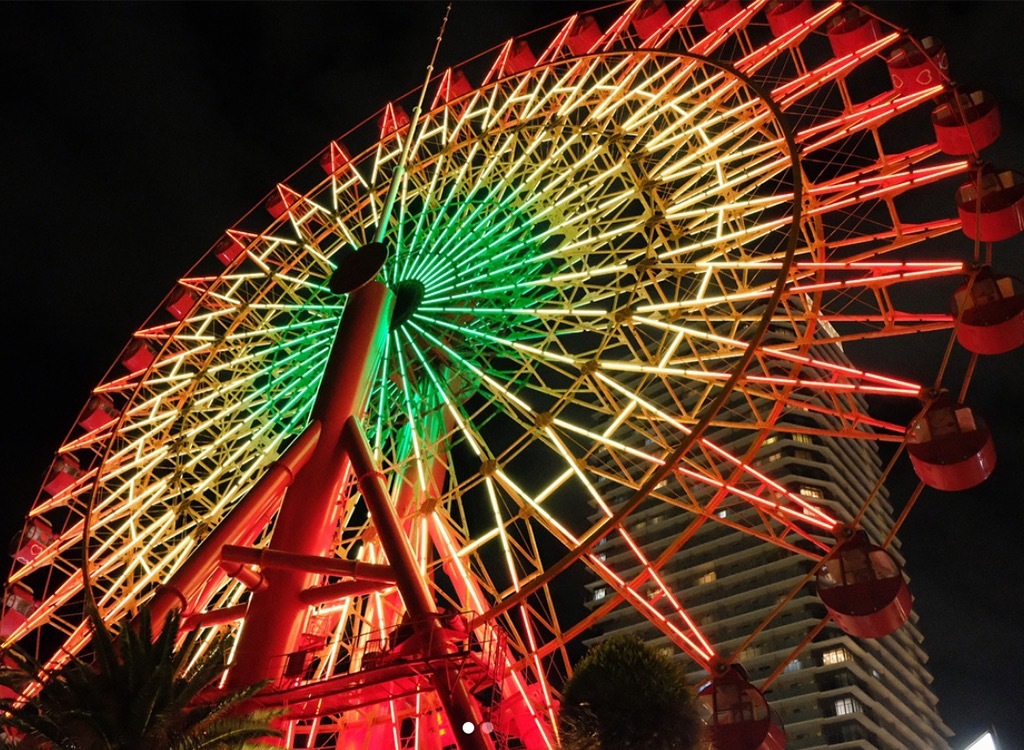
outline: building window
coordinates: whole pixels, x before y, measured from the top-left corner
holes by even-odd
[[[800,659],[794,659],[787,663],[784,669],[784,673],[792,673],[797,671],[803,668],[803,665]]]
[[[762,652],[762,647],[759,645],[753,645],[743,650],[739,655],[740,661],[744,662],[754,658],[760,656]]]
[[[799,488],[799,492],[800,496],[821,500],[825,498],[823,491],[817,487],[804,485]]]
[[[867,739],[867,736],[863,728],[857,724],[845,724],[840,726],[839,731],[840,740],[847,742],[854,741],[861,739]]]
[[[836,664],[850,660],[851,656],[845,647],[837,647],[823,652],[821,655],[822,665],[829,665]]]
[[[840,716],[860,712],[862,709],[861,705],[857,699],[851,696],[847,696],[836,699],[834,705],[835,715]]]
[[[603,599],[606,595],[607,591],[603,586],[594,590],[593,595],[593,600],[598,600]]]
[[[793,433],[792,438],[795,442],[807,444],[813,444],[813,439],[809,435],[801,433]]]
[[[720,518],[725,518],[728,516],[728,512],[726,509],[722,509],[717,511],[716,515]]]
[[[717,575],[716,571],[712,570],[700,576],[697,580],[697,585],[704,584],[713,582],[717,580]]]

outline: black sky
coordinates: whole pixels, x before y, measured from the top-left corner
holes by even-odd
[[[14,529],[28,508],[55,451],[88,395],[131,335],[202,253],[282,180],[336,137],[421,82],[445,5],[425,2],[130,3],[0,2],[0,63],[3,197],[2,201],[4,368],[5,529]],[[959,494],[925,493],[902,534],[909,572],[944,719],[957,731],[956,747],[993,724],[1008,750],[1024,750],[1022,610],[1024,569],[1020,549],[1024,471],[1024,354],[1018,352],[982,362],[972,400],[992,422],[1001,459],[993,478],[979,489]],[[954,79],[994,92],[1002,105],[1006,135],[985,156],[1005,168],[1024,169],[1024,101],[1022,97],[1021,6],[1013,2],[874,2],[876,12],[922,36],[932,34],[947,43]],[[457,63],[504,40],[587,6],[565,2],[455,2],[438,67]],[[1024,238],[997,247],[999,268],[1024,278]],[[907,347],[867,366],[900,376],[913,369]],[[910,488],[905,481],[893,488],[897,502]]]

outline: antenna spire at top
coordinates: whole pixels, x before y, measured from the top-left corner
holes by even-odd
[[[412,146],[416,136],[416,131],[426,94],[428,84],[433,74],[434,67],[453,4],[449,1],[437,36],[431,57],[427,67],[424,82],[420,89],[419,98],[414,108],[410,122],[405,143],[398,163],[395,168],[375,235],[375,242],[382,242],[385,235],[401,181]]]

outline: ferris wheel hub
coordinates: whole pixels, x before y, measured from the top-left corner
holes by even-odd
[[[375,278],[380,272],[388,258],[388,251],[385,245],[379,242],[370,242],[357,249],[338,254],[338,264],[329,281],[329,289],[338,294],[350,294]]]
[[[396,298],[394,310],[391,320],[391,329],[395,330],[409,320],[422,302],[426,291],[425,285],[417,279],[407,279],[394,284],[391,289]]]

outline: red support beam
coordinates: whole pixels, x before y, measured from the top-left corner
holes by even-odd
[[[427,646],[424,658],[430,660],[445,655],[448,644],[438,617],[435,602],[406,535],[392,505],[387,489],[370,453],[358,422],[353,417],[345,424],[344,441],[349,453],[362,496],[368,507],[375,530],[393,571],[398,589],[417,634]],[[431,665],[431,681],[448,718],[460,750],[493,750],[492,742],[479,729],[483,720],[479,708],[460,676],[458,666],[447,661]],[[467,734],[462,732],[462,727],[469,722],[474,730]]]
[[[310,458],[283,498],[269,545],[273,550],[305,556],[334,557],[332,547],[339,520],[347,513],[350,499],[343,495],[351,464],[340,439],[344,423],[364,410],[371,382],[385,343],[394,298],[385,285],[370,281],[349,296],[313,410],[313,418],[321,423],[321,436]],[[283,679],[289,655],[295,649],[310,606],[302,600],[301,593],[317,583],[317,575],[306,570],[284,567],[265,568],[266,589],[253,592],[228,679],[229,686],[238,688],[268,680],[276,684]]]

